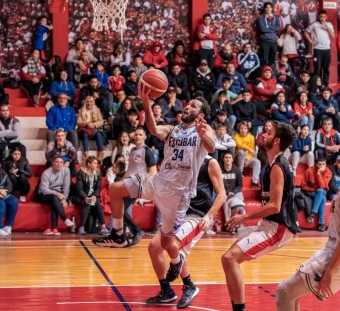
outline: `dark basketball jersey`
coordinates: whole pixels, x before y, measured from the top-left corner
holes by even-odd
[[[193,213],[198,215],[202,217],[206,215],[206,214],[210,209],[213,203],[213,185],[211,181],[209,176],[208,169],[209,163],[212,158],[211,156],[206,156],[200,168],[197,181],[197,196],[191,199],[189,208],[187,214]]]
[[[282,170],[284,178],[284,187],[283,191],[282,198],[281,208],[279,213],[268,216],[265,219],[276,222],[280,224],[285,224],[290,231],[295,235],[297,231],[297,226],[295,222],[294,211],[295,207],[294,200],[294,186],[293,188],[294,179],[292,169],[287,159],[281,154],[275,158],[275,159],[271,164],[266,166],[265,171],[263,178],[263,187],[261,195],[262,204],[264,205],[268,203],[270,199],[270,176],[271,170],[274,164],[278,165]]]

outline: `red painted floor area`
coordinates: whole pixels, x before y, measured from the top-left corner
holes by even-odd
[[[79,310],[83,311],[106,310],[122,311],[141,310],[155,311],[158,310],[176,310],[175,304],[165,305],[147,305],[143,302],[158,291],[158,286],[120,286],[116,287],[62,287],[40,288],[0,288],[0,310],[9,310],[60,311]],[[204,285],[197,285],[201,291],[196,297],[190,309],[212,311],[218,310],[231,311],[228,293],[225,285],[217,284],[206,284]],[[246,285],[246,311],[275,311],[275,291],[277,284],[263,284],[261,285]],[[311,295],[302,299],[301,308],[302,311],[322,311],[335,310],[334,306],[340,306],[340,292],[328,301],[321,302]],[[181,295],[181,286],[173,286],[177,296]]]

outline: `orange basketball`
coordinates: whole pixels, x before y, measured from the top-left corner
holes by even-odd
[[[149,69],[142,74],[140,78],[139,83],[144,84],[145,88],[146,91],[150,89],[151,89],[151,91],[149,95],[150,98],[158,98],[162,96],[167,90],[168,86],[168,80],[166,76],[161,70],[155,69]]]

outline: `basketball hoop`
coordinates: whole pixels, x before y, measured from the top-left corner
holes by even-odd
[[[123,31],[127,28],[126,25],[125,13],[128,1],[129,0],[90,0],[92,4],[94,12],[94,16],[92,26],[92,28],[98,31],[109,30],[107,29],[112,28],[113,30],[120,29],[122,40],[123,38]]]

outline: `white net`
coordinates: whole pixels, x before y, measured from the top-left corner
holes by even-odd
[[[125,13],[128,1],[129,0],[90,0],[93,6],[94,14],[92,26],[96,31],[109,30],[111,27],[113,30],[120,29],[122,37],[123,32],[126,28],[126,22]]]

